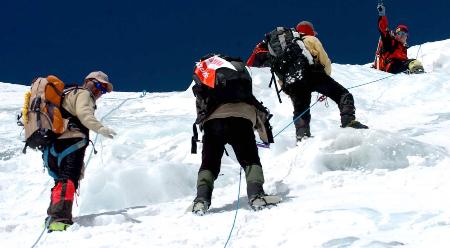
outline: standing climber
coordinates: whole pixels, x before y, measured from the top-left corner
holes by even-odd
[[[95,118],[94,114],[96,107],[96,102],[102,95],[112,91],[113,87],[107,75],[100,71],[95,71],[87,75],[84,81],[83,87],[74,87],[65,91],[61,106],[63,117],[68,120],[68,127],[56,141],[44,149],[43,157],[44,161],[47,165],[49,172],[54,178],[55,184],[51,191],[51,198],[50,205],[47,211],[48,215],[47,220],[49,222],[48,231],[60,231],[64,230],[73,223],[72,218],[72,208],[75,192],[78,187],[80,178],[83,172],[85,151],[89,141],[89,130],[96,132],[108,138],[112,138],[116,133],[111,129],[105,126]]]
[[[341,121],[341,127],[350,127],[358,129],[366,129],[368,127],[355,120],[355,109],[353,96],[349,91],[331,77],[331,62],[320,41],[316,36],[317,34],[312,24],[307,21],[302,21],[293,29],[279,27],[271,32],[266,37],[270,53],[273,57],[271,66],[272,70],[279,78],[278,82],[285,93],[291,98],[294,109],[294,122],[296,129],[296,138],[299,142],[305,137],[311,137],[310,126],[311,115],[309,109],[312,92],[318,92],[325,96],[330,98],[337,103],[340,111]]]
[[[201,216],[210,208],[214,182],[220,173],[221,160],[227,143],[231,145],[239,163],[245,172],[249,205],[256,210],[275,203],[272,198],[266,195],[263,189],[264,179],[263,171],[255,140],[254,129],[258,131],[262,141],[267,144],[273,142],[269,120],[271,116],[266,108],[252,95],[252,79],[241,58],[234,58],[222,55],[210,54],[201,59],[195,68],[193,79],[195,83],[192,89],[196,98],[197,117],[196,122],[204,132],[202,140],[203,145],[202,154],[202,162],[198,173],[197,186],[197,194],[192,206],[192,212]]]

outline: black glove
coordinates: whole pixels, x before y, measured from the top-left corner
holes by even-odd
[[[377,9],[379,16],[385,16],[385,7],[384,5],[380,3],[379,5],[378,3]]]

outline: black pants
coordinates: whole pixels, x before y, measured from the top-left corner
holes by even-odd
[[[309,127],[311,116],[309,109],[311,102],[311,92],[317,92],[333,100],[339,106],[341,117],[341,121],[343,125],[354,119],[354,112],[355,114],[353,97],[349,92],[349,91],[324,72],[311,72],[306,74],[303,79],[296,83],[295,87],[290,93],[290,97],[292,101],[294,109],[294,119],[304,112],[305,112],[296,122],[296,127],[299,126]]]
[[[77,189],[78,187],[78,182],[80,178],[82,168],[84,163],[84,159],[85,153],[87,145],[79,149],[74,152],[67,155],[61,162],[58,167],[58,159],[51,154],[49,154],[48,162],[50,169],[60,178],[57,180],[65,180],[70,179],[74,184]],[[69,147],[81,141],[81,138],[73,138],[71,139],[63,139],[57,140],[54,144],[55,152],[60,153]]]
[[[402,61],[398,60],[393,60],[390,64],[388,70],[388,72],[395,74],[401,73],[404,72],[409,69],[409,65],[411,61],[416,60],[414,59],[409,59],[407,60]]]
[[[199,171],[208,170],[212,172],[215,179],[218,177],[220,171],[221,161],[224,152],[225,146],[227,143],[231,145],[241,166],[245,169],[246,166],[255,165],[261,165],[260,159],[258,155],[258,150],[256,145],[255,138],[251,121],[244,118],[229,117],[225,118],[208,120],[204,125],[203,145],[202,154],[202,163]]]

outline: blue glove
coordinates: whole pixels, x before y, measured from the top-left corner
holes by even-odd
[[[385,16],[385,7],[384,5],[380,3],[381,4],[378,4],[377,8],[379,16]]]

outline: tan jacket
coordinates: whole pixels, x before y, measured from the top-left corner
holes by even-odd
[[[83,89],[77,89],[72,91],[65,95],[62,105],[62,107],[72,115],[78,118],[83,125],[90,130],[97,132],[104,125],[99,121],[97,120],[94,114],[96,107],[95,101],[93,96],[89,90]],[[60,139],[84,137],[86,136],[78,130],[70,129],[72,130],[67,129],[59,138]]]
[[[313,57],[316,63],[318,63],[322,64],[327,75],[331,75],[331,62],[321,43],[317,37],[313,36],[307,36],[309,35],[305,36],[303,41],[306,47],[309,51]]]
[[[261,113],[252,105],[248,104],[244,102],[240,102],[238,103],[228,103],[220,105],[212,114],[205,119],[204,123],[212,119],[232,117],[238,117],[247,119],[251,121],[253,126],[257,131],[262,141],[268,143],[267,133],[264,127],[264,120],[261,119]]]

